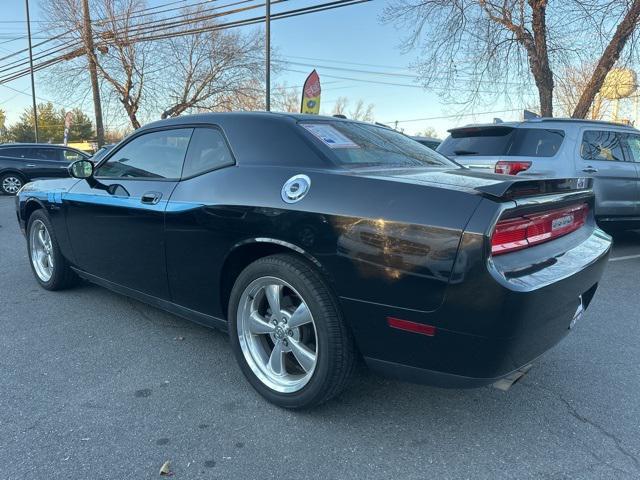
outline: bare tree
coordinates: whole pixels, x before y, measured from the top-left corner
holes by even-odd
[[[140,128],[139,111],[146,93],[147,80],[151,71],[158,69],[159,55],[153,51],[157,44],[137,42],[136,35],[137,28],[144,22],[150,22],[153,18],[147,15],[143,17],[134,14],[145,8],[146,4],[145,0],[97,0],[91,2],[91,11],[92,17],[99,20],[94,23],[93,30],[97,52],[94,57],[103,88],[107,85],[113,92],[105,92],[107,99],[116,99],[124,109],[133,128]],[[69,31],[64,36],[71,44],[82,45],[82,10],[79,0],[49,0],[41,5],[52,31]],[[70,55],[69,61],[62,64],[52,72],[58,82],[62,76],[68,84],[61,87],[66,94],[83,97],[87,94],[89,87],[86,71],[87,60],[85,56]]]
[[[348,98],[343,96],[340,96],[336,101],[333,108],[332,114],[335,115],[346,115],[346,110],[348,103]]]
[[[374,108],[373,104],[365,105],[364,100],[360,99],[356,101],[355,107],[349,111],[347,111],[350,102],[347,97],[341,96],[335,102],[332,112],[333,115],[344,115],[351,119],[370,122],[374,122],[374,116],[373,112]]]
[[[192,22],[188,28],[203,30],[186,36],[175,37],[165,41],[163,46],[165,70],[158,80],[157,90],[166,98],[162,117],[176,116],[191,110],[218,110],[226,105],[230,97],[246,98],[256,95],[255,88],[264,73],[264,62],[262,58],[262,37],[256,33],[246,35],[226,30],[204,30],[216,26],[212,19]],[[196,19],[201,14],[197,8],[185,12],[184,17]]]
[[[416,69],[424,86],[442,90],[442,97],[449,101],[472,105],[484,101],[491,102],[500,97],[509,98],[515,95],[526,104],[531,80],[536,87],[540,111],[543,116],[551,116],[553,112],[554,73],[584,60],[585,55],[600,59],[573,113],[574,116],[585,116],[607,73],[620,58],[622,50],[634,34],[640,12],[640,0],[394,0],[384,11],[383,20],[395,23],[411,32],[402,44],[405,50],[418,49],[422,55]],[[612,25],[616,33],[608,40]],[[616,19],[622,19],[616,27]]]
[[[571,66],[564,69],[557,78],[554,95],[556,100],[556,104],[562,116],[567,117],[572,116],[584,91],[590,80],[595,67],[591,63],[586,63],[575,67]],[[603,102],[602,96],[598,93],[594,99],[590,109],[585,117],[593,119],[603,119],[607,112],[606,106]]]
[[[619,61],[626,44],[632,37],[637,27],[640,16],[640,0],[634,0],[629,3],[628,9],[621,21],[616,28],[615,32],[599,60],[588,83],[584,89],[572,116],[576,118],[584,118],[587,114],[595,97],[603,86],[606,76],[616,63]]]
[[[374,114],[373,116],[374,105],[372,104],[365,105],[364,100],[360,99],[356,103],[355,108],[349,113],[349,118],[356,120],[371,122],[375,121],[374,120]]]
[[[295,113],[299,113],[301,108],[301,90],[296,87],[289,87],[285,82],[284,84],[278,85],[272,88],[272,110],[275,111]]]

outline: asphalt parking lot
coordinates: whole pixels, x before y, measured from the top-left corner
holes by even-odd
[[[535,364],[528,376],[506,393],[489,387],[473,390],[445,390],[382,379],[362,370],[346,393],[314,411],[299,413],[282,410],[265,402],[245,381],[234,360],[224,333],[208,329],[89,284],[68,291],[53,293],[40,289],[29,268],[24,238],[18,230],[12,197],[0,197],[0,444],[0,479],[158,479],[160,466],[168,459],[175,478],[264,479],[303,479],[548,478],[640,478],[640,283],[640,231],[616,235],[613,257],[590,309],[572,334]]]

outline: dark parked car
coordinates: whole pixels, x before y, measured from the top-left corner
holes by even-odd
[[[472,172],[393,130],[369,124],[327,117],[264,113],[199,114],[147,124],[110,151],[97,166],[84,160],[69,167],[74,178],[34,182],[21,189],[17,203],[19,223],[26,235],[31,266],[40,285],[52,291],[71,286],[78,276],[202,324],[228,329],[234,354],[251,385],[270,401],[288,408],[313,406],[332,397],[346,385],[358,354],[377,372],[443,386],[479,386],[512,377],[565,336],[593,298],[608,257],[612,239],[595,226],[590,179],[527,179]]]
[[[107,152],[113,148],[115,144],[107,144],[105,145],[104,145],[95,152],[90,158],[91,162],[95,164],[97,164],[100,160]]]
[[[0,191],[5,194],[14,195],[27,182],[40,178],[68,177],[68,166],[76,160],[89,158],[88,154],[72,148],[48,144],[21,144],[0,144]]]
[[[432,150],[436,150],[438,147],[442,142],[442,140],[435,138],[431,137],[417,136],[412,136],[411,138],[416,141],[432,149]]]

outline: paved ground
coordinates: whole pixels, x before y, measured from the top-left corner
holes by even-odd
[[[490,388],[471,390],[444,390],[380,379],[364,371],[343,396],[310,413],[291,413],[267,404],[247,385],[233,359],[226,336],[88,284],[68,292],[48,293],[38,287],[28,266],[24,241],[18,230],[10,197],[0,198],[0,479],[155,479],[164,460],[171,460],[175,478],[264,479],[302,479],[551,478],[638,478],[640,474],[640,392],[639,257],[612,262],[588,314],[567,339],[537,363],[527,377],[507,393]],[[640,232],[617,236],[616,258],[640,254]]]

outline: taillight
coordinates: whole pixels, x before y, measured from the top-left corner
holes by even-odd
[[[587,204],[575,206],[539,213],[529,214],[517,217],[499,220],[494,230],[491,240],[492,254],[497,255],[519,250],[557,238],[572,232],[584,225],[587,219],[589,208]]]
[[[508,175],[515,175],[530,168],[532,162],[522,161],[499,161],[495,164],[494,171],[496,173]]]

